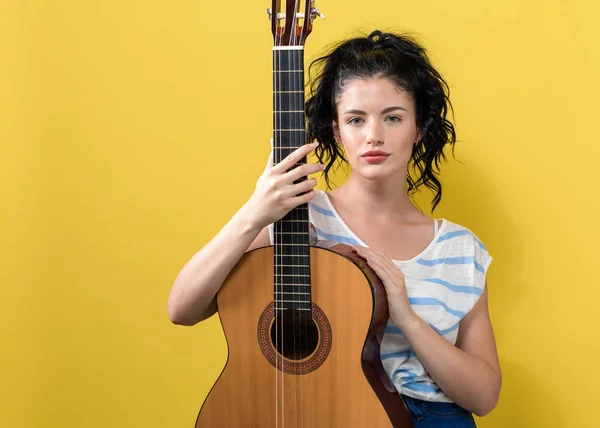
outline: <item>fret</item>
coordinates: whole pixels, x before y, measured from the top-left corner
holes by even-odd
[[[284,70],[300,73],[303,73],[304,69],[304,50],[296,50],[298,51],[280,52],[273,52],[273,57],[272,55],[274,65],[273,70],[277,71]]]
[[[275,292],[288,293],[305,293],[309,294],[310,292],[310,285],[308,284],[282,284],[284,285],[279,285],[275,288],[274,289]]]
[[[280,274],[274,273],[274,282],[277,282],[277,284],[298,285],[307,285],[311,282],[309,280],[310,278],[310,274],[302,275],[296,275]]]
[[[309,257],[309,255],[307,254],[300,254],[290,255],[287,254],[283,255],[277,255],[277,257]]]
[[[274,146],[273,148],[275,160],[274,158],[274,163],[278,163],[299,148],[298,146],[287,149],[279,146]],[[294,134],[290,133],[288,134],[284,134],[282,135],[295,136],[300,134]],[[298,138],[298,143],[305,140],[303,138]],[[306,157],[300,161],[302,163],[306,163]]]
[[[306,112],[302,110],[288,110],[286,111],[276,111],[272,112],[275,114],[286,113],[284,114],[295,113],[300,113],[304,114]]]
[[[278,281],[275,285],[274,291],[275,290],[284,291],[297,291],[310,292],[310,285],[309,281],[306,281],[302,280],[305,282],[299,283],[292,282],[284,283],[282,281]],[[302,287],[302,288],[291,290],[287,290],[287,287],[293,287],[291,286],[296,287]]]
[[[309,295],[312,293],[304,292],[291,292],[279,291],[275,291],[275,294],[283,294],[300,295]]]
[[[306,234],[306,228],[301,225],[289,223],[284,219],[282,219],[280,225],[281,228],[275,230],[275,234],[281,234],[290,235],[298,237],[302,236]]]
[[[279,281],[274,281],[274,286],[276,286],[278,291],[290,291],[289,288],[292,288],[291,291],[307,291],[306,287],[310,287],[310,284],[304,283],[283,283]],[[295,289],[295,287],[300,287],[299,289]]]
[[[304,264],[305,263],[300,264],[294,263],[277,263],[277,260],[275,260],[275,264],[274,265],[275,267],[286,268],[292,268],[290,267],[301,269],[306,269],[310,268],[308,263]],[[287,256],[290,257],[295,257],[293,256]]]
[[[279,265],[275,265],[275,267],[290,268],[298,268],[307,269],[310,267],[308,266],[299,266],[293,265],[277,264]]]
[[[292,284],[284,283],[275,283],[275,286],[286,286],[303,287],[310,287],[310,284]]]
[[[285,219],[280,220],[280,228],[276,229],[275,232],[276,234],[280,233],[285,232],[286,235],[294,235],[301,236],[305,234],[307,229],[308,228],[304,227],[305,222],[298,224],[298,222],[293,222],[289,221]],[[298,218],[305,219],[299,215],[297,215]],[[305,212],[301,213],[305,215]]]
[[[274,276],[278,278],[278,282],[289,282],[291,285],[298,282],[303,284],[305,283],[304,279],[310,278],[310,270],[309,266],[301,266],[299,267],[288,267],[279,269],[275,269]],[[302,278],[302,281],[301,281],[297,278]]]
[[[277,275],[280,276],[290,277],[297,278],[310,278],[310,275],[304,274],[285,274],[281,275]]]
[[[273,300],[277,303],[298,303],[303,304],[312,303],[310,302],[305,301],[291,300]]]
[[[273,70],[274,73],[302,73],[305,71],[303,70]]]
[[[297,129],[301,129],[305,132],[305,129],[302,129],[303,123],[294,123],[290,122],[282,123],[277,123],[277,120],[274,127],[274,133],[276,144],[273,145],[273,148],[277,149],[279,144],[282,146],[295,146],[296,149],[307,143],[306,140],[306,133],[294,131]]]
[[[285,227],[290,226],[289,221],[292,220],[308,220],[307,212],[308,214],[308,208],[307,204],[303,204],[302,209],[300,206],[293,210],[285,216],[278,222],[281,226]],[[288,228],[280,229],[276,227],[275,232],[280,231],[295,231],[299,233],[306,232],[306,228],[300,225],[296,225],[297,229],[291,230]]]
[[[310,265],[303,260],[302,259],[302,263],[298,264],[299,263],[277,263],[276,259],[274,265],[277,268],[286,269],[292,269],[292,268],[300,270],[300,269],[304,270],[308,270]],[[289,256],[292,257],[294,256]]]
[[[275,91],[292,90],[302,92],[304,95],[305,86],[304,77],[302,74],[292,73],[285,73],[281,74],[277,74],[273,75],[272,88]],[[287,109],[274,109],[277,110],[299,110],[299,108],[289,108]]]
[[[295,90],[291,91],[278,91],[276,90],[272,92],[277,93],[300,93],[304,94],[304,91]]]
[[[284,270],[274,270],[274,281],[278,283],[286,283],[291,285],[296,284],[302,285],[307,283],[306,279],[310,279],[310,270],[308,265],[304,266],[300,266],[299,268],[287,268]]]
[[[304,93],[300,91],[290,91],[286,92],[275,92],[273,95],[275,110],[297,110],[304,105]],[[289,108],[291,107],[297,107],[295,108]]]
[[[301,234],[307,230],[303,225],[305,220],[308,220],[308,207],[306,206],[298,209],[287,214],[278,222],[279,228],[275,228],[275,232],[281,231],[294,232]],[[291,224],[294,223],[299,223],[292,220],[302,220],[302,223],[298,224]],[[290,228],[295,226],[294,230]]]
[[[299,247],[300,245],[299,243],[289,242],[276,242],[275,244],[276,246],[293,247]],[[306,233],[297,233],[296,236],[297,234],[296,238],[303,236],[306,236]],[[281,232],[277,232],[278,235],[282,235],[282,233]],[[308,241],[308,235],[307,237],[307,243]]]
[[[303,205],[298,205],[298,206],[288,213],[283,217],[284,219],[288,217],[292,217],[293,216],[292,214],[296,209],[301,210],[308,210],[308,205],[306,204],[301,204]]]

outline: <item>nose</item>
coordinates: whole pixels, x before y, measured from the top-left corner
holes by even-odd
[[[378,146],[384,143],[384,140],[381,125],[375,121],[370,123],[367,132],[367,143],[373,146]]]

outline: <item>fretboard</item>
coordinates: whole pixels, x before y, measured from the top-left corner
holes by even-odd
[[[274,224],[274,281],[275,287],[274,301],[276,309],[288,309],[293,308],[305,311],[311,311],[309,242],[308,205],[304,204],[295,208]],[[274,126],[274,164],[278,163],[296,149],[305,144],[304,87],[304,50],[299,48],[278,48],[273,50],[273,84]],[[298,181],[306,180],[305,176]],[[299,163],[305,163],[305,158]]]

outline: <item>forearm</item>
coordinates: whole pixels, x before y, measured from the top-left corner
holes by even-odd
[[[167,307],[171,321],[177,324],[192,325],[198,323],[212,314],[211,308],[213,300],[229,273],[261,231],[261,227],[252,223],[243,206],[220,231],[215,237],[191,258],[177,276],[169,296]]]
[[[419,317],[415,315],[400,328],[422,364],[433,379],[449,398],[464,408],[480,416],[487,414],[493,409],[497,402],[500,389],[501,378],[499,373],[483,360],[467,353],[451,344]]]

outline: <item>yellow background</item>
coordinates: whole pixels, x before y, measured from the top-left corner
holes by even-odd
[[[192,329],[170,325],[164,305],[173,280],[187,259],[211,238],[249,196],[268,156],[271,130],[271,37],[266,12],[268,1],[207,1],[103,0],[85,1],[1,0],[0,5],[0,97],[1,183],[0,426],[9,428],[50,427],[192,427],[203,400],[223,365],[226,349],[216,317]],[[504,375],[500,404],[492,414],[478,421],[481,427],[600,427],[594,412],[599,404],[598,287],[598,202],[600,34],[598,3],[590,0],[398,1],[321,0],[318,5],[328,18],[317,22],[306,48],[306,60],[313,59],[326,45],[360,30],[376,28],[407,30],[419,35],[450,84],[459,139],[456,157],[443,170],[444,200],[436,215],[464,224],[478,234],[495,258],[489,274],[491,309]]]

